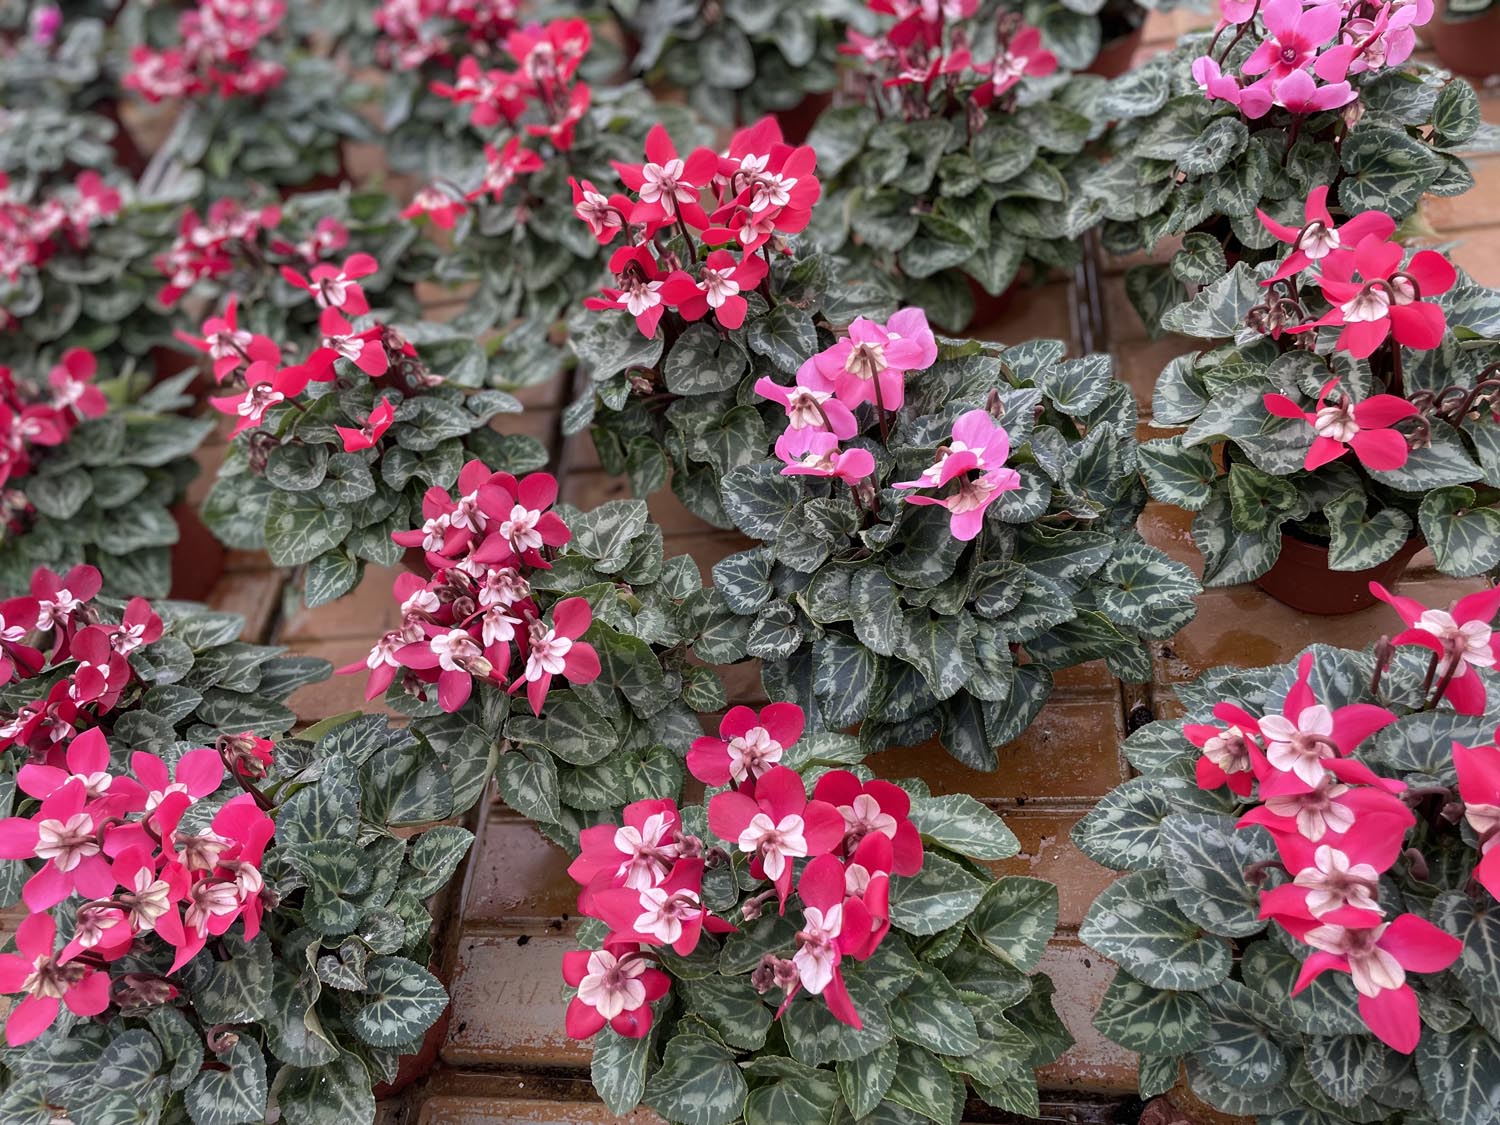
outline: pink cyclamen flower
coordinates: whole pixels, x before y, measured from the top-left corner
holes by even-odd
[[[1356,99],[1358,94],[1346,80],[1320,85],[1305,70],[1295,70],[1279,78],[1269,74],[1256,85],[1263,86],[1270,84],[1272,91],[1274,104],[1298,114],[1310,115],[1341,107]]]
[[[612,162],[622,181],[638,195],[640,202],[634,206],[631,216],[633,222],[671,222],[680,216],[691,227],[701,230],[709,224],[699,200],[703,188],[708,185],[718,167],[718,155],[706,148],[697,148],[685,159],[679,157],[664,126],[656,123],[648,133],[645,142],[646,162],[638,165]]]
[[[802,475],[837,478],[852,486],[872,474],[875,468],[874,456],[866,449],[840,450],[837,436],[827,431],[788,428],[778,439],[774,448],[777,457],[785,463],[781,475]]]
[[[741,851],[752,856],[751,874],[769,879],[777,889],[782,914],[791,888],[793,862],[797,859],[825,854],[837,848],[844,837],[844,818],[835,807],[823,801],[808,800],[802,778],[792,770],[778,765],[759,777],[753,797],[739,791],[717,793],[709,802],[709,827],[719,838],[736,844]]]
[[[1384,822],[1386,829],[1399,840],[1416,821],[1409,807],[1395,795],[1406,787],[1402,783],[1372,776],[1373,782],[1359,776],[1360,785],[1341,781],[1330,770],[1318,785],[1308,786],[1292,773],[1270,773],[1261,780],[1259,795],[1264,804],[1252,808],[1239,819],[1238,827],[1259,823],[1275,836],[1298,834],[1310,841],[1335,843],[1357,825]],[[1330,760],[1325,767],[1353,776],[1368,769],[1350,759]]]
[[[1200,788],[1210,790],[1226,786],[1239,797],[1248,797],[1253,789],[1255,780],[1251,750],[1259,733],[1259,723],[1251,717],[1241,712],[1224,721],[1227,725],[1187,724],[1183,727],[1184,736],[1202,752],[1195,764],[1195,779]],[[1219,717],[1217,709],[1234,707],[1222,703],[1216,706],[1215,717]]]
[[[339,309],[348,315],[361,316],[369,312],[369,303],[358,280],[377,272],[380,266],[374,257],[366,253],[356,253],[348,257],[340,268],[324,262],[314,266],[306,276],[287,266],[281,267],[281,275],[287,283],[310,294],[320,309]]]
[[[65,633],[71,630],[75,616],[83,606],[97,595],[102,587],[102,575],[98,569],[84,563],[70,569],[65,576],[60,576],[48,568],[40,567],[32,574],[30,595],[36,599],[38,607],[37,628],[43,631],[58,630],[58,644],[63,641]]]
[[[1391,335],[1398,344],[1426,351],[1440,346],[1447,325],[1442,307],[1428,299],[1450,291],[1457,277],[1454,267],[1441,253],[1431,250],[1418,251],[1403,267],[1403,249],[1372,234],[1363,238],[1350,253],[1336,253],[1325,258],[1318,284],[1332,309],[1314,322],[1290,327],[1289,332],[1311,331],[1321,326],[1342,326],[1336,346],[1358,359],[1367,358]]]
[[[549,510],[558,496],[557,478],[546,472],[530,473],[518,481],[508,477],[493,482],[479,492],[479,506],[497,536],[492,546],[478,553],[479,561],[497,562],[496,549],[505,550],[529,566],[547,568],[544,549],[561,547],[571,540],[571,531],[557,513]]]
[[[876,403],[884,410],[899,410],[904,402],[904,380],[907,372],[931,367],[937,357],[937,346],[923,310],[919,308],[907,308],[896,312],[884,326],[860,316],[850,324],[847,337],[812,358],[817,371],[832,383],[835,394],[850,409],[862,402]]]
[[[662,299],[689,321],[699,320],[712,310],[718,323],[724,328],[737,329],[743,325],[748,306],[743,293],[753,291],[770,270],[762,257],[746,253],[738,262],[728,250],[713,250],[699,268],[697,279],[682,269],[669,274],[661,289]]]
[[[805,716],[802,708],[793,703],[773,702],[762,708],[758,714],[749,707],[741,705],[731,708],[721,721],[718,738],[704,736],[694,740],[686,758],[687,768],[694,777],[708,785],[723,786],[732,782],[741,786],[751,783],[779,764],[785,751],[801,737],[805,727]]]
[[[12,1008],[6,1023],[6,1041],[12,1047],[18,1047],[40,1036],[55,1020],[62,1004],[79,1017],[91,1017],[103,1012],[109,1005],[110,979],[108,974],[77,962],[63,963],[55,950],[56,924],[49,913],[33,913],[18,925],[15,938],[17,953],[0,955],[0,993],[25,994]]]
[[[897,488],[937,488],[968,472],[1001,472],[1001,480],[1014,482],[1002,487],[1002,491],[1020,487],[1019,473],[1004,467],[1010,452],[1008,432],[985,409],[975,409],[962,414],[954,423],[951,439],[937,448],[935,462],[914,480],[894,483]]]
[[[568,1007],[565,1018],[566,1034],[575,1039],[587,1039],[608,1025],[620,1035],[629,1038],[640,1038],[649,1033],[652,1021],[651,1003],[666,995],[670,989],[671,979],[661,970],[650,968],[635,944],[612,941],[604,949],[592,951],[571,951],[563,954],[563,976],[566,983],[577,990]]]
[[[998,48],[992,61],[974,66],[985,78],[972,94],[973,101],[980,106],[988,106],[996,98],[1006,93],[1026,76],[1045,76],[1056,72],[1058,64],[1056,56],[1041,45],[1041,37],[1038,29],[1029,25],[1023,27],[1009,41]]]
[[[1479,715],[1485,713],[1486,689],[1476,669],[1495,667],[1500,658],[1500,636],[1492,629],[1496,613],[1500,611],[1500,587],[1490,587],[1460,599],[1447,610],[1426,607],[1414,599],[1394,594],[1378,583],[1370,583],[1371,593],[1394,608],[1408,628],[1391,641],[1397,645],[1416,645],[1430,649],[1437,658],[1435,679],[1445,684],[1443,695],[1461,715]]]
[[[580,912],[587,913],[592,890],[601,887],[624,887],[635,891],[661,884],[682,854],[682,837],[680,816],[675,802],[668,798],[636,802],[623,809],[623,825],[604,824],[587,827],[579,833],[580,854],[569,866],[568,873],[584,890],[580,897]]]
[[[117,777],[109,772],[110,750],[102,728],[93,728],[73,737],[63,754],[63,765],[32,761],[21,765],[16,778],[18,787],[29,796],[44,801],[71,784],[82,786],[90,810],[102,816],[118,816],[141,809],[144,801],[144,791],[130,779]]]
[[[811,994],[823,996],[834,1018],[856,1029],[862,1028],[862,1021],[850,997],[841,972],[842,957],[864,942],[873,925],[862,899],[846,897],[844,866],[832,855],[822,855],[809,862],[798,882],[798,892],[803,908],[803,919],[797,933],[797,949],[792,958],[798,974],[797,985]],[[795,993],[795,987],[781,1007],[783,1012]]]
[[[622,939],[647,945],[667,945],[680,956],[686,956],[695,949],[705,929],[712,933],[732,933],[735,927],[710,913],[702,902],[703,858],[682,858],[661,882],[645,888],[604,888],[593,892],[590,902],[591,913],[610,927],[613,934]]]
[[[429,186],[418,190],[411,202],[401,213],[401,217],[406,219],[427,218],[439,229],[451,231],[466,208],[465,202],[450,195],[439,187]]]
[[[334,426],[342,439],[344,452],[353,452],[374,447],[389,428],[393,420],[394,410],[391,400],[383,398],[372,410],[364,426],[358,428]]]
[[[1308,67],[1314,60],[1320,48],[1331,40],[1338,31],[1343,19],[1342,9],[1336,4],[1316,4],[1304,9],[1302,0],[1267,0],[1261,11],[1266,30],[1263,38],[1241,68],[1245,75],[1269,74],[1277,79]]]
[[[581,685],[593,682],[602,670],[594,647],[580,639],[592,624],[592,611],[586,598],[574,597],[558,602],[553,611],[553,624],[549,629],[544,622],[533,622],[524,673],[511,686],[512,693],[525,684],[534,714],[539,715],[554,676],[563,675],[572,683]]]
[[[40,809],[30,818],[11,817],[0,820],[0,859],[40,859],[43,865],[28,879],[23,889],[23,899],[32,912],[46,911],[76,892],[88,899],[107,896],[115,884],[100,844],[97,818],[87,808],[87,789],[81,781],[69,781],[42,802]]]
[[[108,411],[108,402],[103,392],[93,382],[97,369],[97,360],[93,354],[81,348],[68,348],[48,373],[48,383],[53,395],[53,405],[60,410],[71,410],[81,417],[90,418],[100,417]]]
[[[202,337],[195,337],[178,329],[174,334],[177,339],[207,354],[211,361],[215,381],[219,383],[241,367],[259,361],[279,366],[281,358],[280,348],[267,337],[239,327],[237,312],[238,296],[232,293],[227,300],[223,315],[207,318],[202,325]]]
[[[321,348],[332,354],[327,358],[348,360],[364,373],[374,378],[384,375],[389,368],[389,359],[383,338],[384,330],[377,325],[358,332],[354,331],[352,324],[337,309],[324,309],[320,316],[320,328],[323,334]]]
[[[170,793],[183,793],[195,801],[215,792],[223,780],[224,771],[222,758],[215,749],[201,748],[185,752],[170,773],[165,762],[154,754],[138,751],[131,756],[131,767],[144,792],[144,810],[149,812],[157,808]]]
[[[1243,89],[1237,77],[1223,73],[1217,60],[1207,55],[1195,59],[1191,68],[1192,76],[1207,100],[1223,100],[1238,107],[1245,116],[1253,120],[1264,116],[1272,106],[1271,91],[1265,83],[1257,83]]]
[[[1350,926],[1374,926],[1383,920],[1385,911],[1378,902],[1379,877],[1393,865],[1405,846],[1405,829],[1413,822],[1379,813],[1357,819],[1348,831],[1313,842],[1298,832],[1273,834],[1282,863],[1294,879],[1261,894],[1260,917],[1311,919]]]
[[[1359,928],[1312,922],[1284,922],[1288,929],[1317,950],[1303,964],[1292,994],[1298,994],[1326,970],[1349,972],[1358,991],[1360,1015],[1378,1038],[1397,1051],[1410,1055],[1417,1045],[1421,1029],[1417,999],[1405,976],[1409,972],[1440,972],[1454,962],[1464,949],[1461,941],[1414,914],[1403,914],[1389,923]]]
[[[585,307],[598,310],[623,309],[635,318],[638,329],[647,338],[654,336],[659,322],[667,307],[662,292],[665,278],[651,249],[645,245],[619,247],[610,259],[610,269],[617,279],[618,287],[601,289],[602,296],[584,298]]]
[[[910,795],[900,787],[882,779],[863,781],[847,770],[831,770],[819,778],[814,788],[813,798],[834,806],[843,818],[845,827],[844,850],[852,854],[867,836],[882,835],[891,842],[890,871],[896,875],[913,876],[920,872],[924,861],[924,852],[919,833],[910,819]]]
[[[1375,395],[1355,404],[1345,394],[1338,403],[1329,404],[1328,395],[1340,382],[1337,375],[1322,386],[1315,411],[1305,411],[1292,399],[1280,393],[1267,393],[1262,398],[1268,412],[1277,417],[1303,420],[1313,428],[1314,436],[1304,460],[1304,470],[1311,471],[1339,458],[1351,448],[1363,466],[1380,471],[1394,470],[1406,464],[1410,450],[1406,436],[1393,428],[1395,424],[1418,413],[1417,407],[1405,399],[1389,394]]]
[[[794,386],[784,386],[769,376],[762,376],[754,385],[755,393],[763,398],[780,403],[786,411],[788,429],[826,430],[842,441],[852,437],[858,432],[858,424],[850,408],[836,398],[832,383],[818,372],[813,360],[809,359],[800,367]]]
[[[1466,747],[1455,742],[1452,751],[1465,818],[1476,833],[1481,858],[1474,871],[1474,878],[1495,898],[1500,899],[1500,826],[1500,750],[1495,746]]]
[[[977,537],[982,529],[986,509],[1005,492],[1021,488],[1019,474],[1010,469],[998,469],[960,482],[958,489],[946,497],[936,497],[919,494],[908,495],[904,498],[910,504],[942,506],[950,512],[950,530],[956,539],[967,542]]]
[[[608,244],[626,227],[632,204],[623,194],[606,195],[598,190],[590,180],[579,181],[570,177],[569,182],[572,192],[575,215],[589,227],[590,232],[601,245]]]
[[[1366,237],[1389,238],[1396,228],[1395,220],[1382,212],[1370,210],[1359,213],[1340,226],[1335,224],[1327,205],[1328,185],[1319,185],[1310,192],[1305,204],[1305,224],[1298,228],[1279,223],[1258,208],[1256,214],[1263,226],[1279,240],[1290,245],[1293,249],[1263,285],[1269,286],[1280,280],[1296,275],[1313,263],[1322,261],[1335,252],[1358,245]]]
[[[305,365],[296,365],[278,370],[271,362],[258,361],[251,364],[246,373],[246,390],[240,395],[210,397],[210,403],[220,412],[237,419],[231,436],[259,426],[264,420],[267,410],[301,394],[312,380],[313,371]]]
[[[22,596],[0,601],[0,685],[6,684],[14,677],[28,678],[41,670],[45,663],[45,657],[38,649],[24,643],[37,624],[40,608],[36,597]]]
[[[1396,721],[1396,716],[1388,710],[1372,704],[1352,704],[1332,710],[1316,700],[1309,683],[1314,654],[1308,652],[1301,657],[1298,678],[1286,696],[1281,714],[1265,716],[1259,720],[1259,728],[1265,742],[1265,759],[1272,770],[1292,774],[1309,787],[1319,786],[1331,765],[1330,759],[1338,759],[1351,753],[1370,735]],[[1347,770],[1350,764],[1346,761],[1340,768]],[[1346,777],[1342,780],[1365,780]]]
[[[457,712],[467,702],[472,692],[474,678],[501,683],[508,665],[510,650],[507,644],[484,645],[465,627],[431,626],[429,635],[421,640],[404,646],[395,655],[402,666],[430,673],[437,671],[438,705],[447,713]]]

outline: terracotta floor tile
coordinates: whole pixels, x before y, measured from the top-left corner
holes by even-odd
[[[1107,1040],[1092,1026],[1091,1017],[1114,974],[1114,966],[1074,939],[1060,939],[1050,943],[1039,967],[1051,977],[1055,985],[1054,1006],[1077,1042],[1059,1060],[1039,1071],[1039,1081],[1045,1089],[1130,1094],[1136,1089],[1136,1055]]]
[[[541,442],[550,451],[557,441],[558,409],[528,408],[520,413],[509,413],[497,415],[491,422],[492,427],[500,433],[530,436]]]
[[[278,604],[284,582],[283,577],[278,571],[260,571],[228,572],[222,576],[208,600],[213,609],[242,615],[246,622],[244,637],[258,642],[265,639]]]
[[[366,703],[364,698],[366,675],[335,675],[325,681],[307,686],[294,693],[287,703],[304,723],[312,723],[328,717],[359,709],[372,713],[393,714],[379,699]],[[297,654],[320,657],[330,661],[336,668],[364,660],[379,634],[370,638],[349,638],[340,640],[299,642],[295,647]]]
[[[527,821],[498,806],[487,814],[472,858],[472,872],[465,893],[464,924],[484,926],[512,922],[525,923],[540,919],[559,920],[576,912],[577,888],[565,872],[570,858]]]
[[[564,1035],[564,1014],[569,994],[560,974],[561,954],[575,945],[567,936],[489,935],[463,939],[457,972],[451,986],[454,1012],[441,1058],[450,1065],[512,1066],[527,1065],[587,1067],[588,1049]]]
[[[1400,629],[1400,621],[1388,607],[1380,605],[1347,616],[1321,617],[1296,612],[1249,585],[1207,590],[1200,601],[1197,618],[1170,641],[1155,646],[1159,681],[1176,682],[1192,678],[1204,669],[1220,665],[1250,667],[1288,660],[1313,640],[1356,649]],[[1401,584],[1400,591],[1429,605],[1444,605],[1482,586],[1482,579],[1461,580],[1434,576],[1409,579]]]
[[[1114,345],[1110,350],[1115,358],[1115,375],[1130,386],[1135,395],[1142,417],[1149,417],[1153,390],[1161,372],[1171,360],[1177,356],[1196,350],[1197,345],[1192,341],[1178,336],[1167,336],[1155,341],[1141,338]]]
[[[707,583],[712,583],[711,570],[714,564],[728,556],[756,546],[755,542],[735,531],[715,531],[710,534],[698,535],[673,535],[666,539],[665,550],[668,557],[680,554],[689,554],[698,565]]]
[[[1125,777],[1117,751],[1121,734],[1121,713],[1118,698],[1064,701],[1053,698],[1019,741],[999,750],[999,770],[984,774],[961,765],[934,742],[914,749],[892,749],[870,757],[866,762],[881,777],[921,776],[935,793],[966,793],[1007,806],[1033,803],[1074,805],[1100,797]]]
[[[299,644],[303,641],[357,639],[363,640],[367,648],[386,631],[400,625],[399,605],[392,594],[392,585],[397,575],[404,572],[404,568],[367,566],[364,578],[354,590],[335,601],[313,609],[299,606],[281,625],[277,636],[282,643]]]
[[[1452,261],[1463,269],[1482,285],[1491,286],[1500,286],[1500,226],[1481,228],[1464,232],[1455,239],[1456,243],[1449,255]]]
[[[1150,501],[1138,521],[1138,530],[1148,543],[1162,550],[1172,558],[1189,566],[1201,576],[1203,565],[1202,557],[1192,537],[1193,513],[1154,501]]]
[[[601,1104],[539,1099],[512,1099],[500,1100],[472,1097],[440,1097],[424,1102],[418,1121],[419,1125],[550,1125],[562,1122],[590,1125],[612,1123],[623,1125],[658,1125],[663,1119],[647,1110],[637,1110],[625,1117],[616,1117]]]
[[[1500,196],[1500,156],[1473,157],[1471,167],[1477,186],[1462,195],[1444,198],[1430,197],[1426,200],[1423,211],[1427,221],[1441,233],[1467,232],[1468,228],[1481,227],[1495,224],[1498,217],[1496,203]],[[1489,99],[1492,112],[1500,109],[1500,99]],[[1500,119],[1500,113],[1494,113],[1490,120]]]
[[[1091,902],[1115,878],[1116,873],[1089,860],[1072,844],[1069,833],[1082,814],[1035,808],[1005,810],[1003,818],[1020,842],[1021,852],[1013,859],[986,864],[999,875],[1023,875],[1050,880],[1060,887],[1060,926],[1075,928],[1080,925]]]

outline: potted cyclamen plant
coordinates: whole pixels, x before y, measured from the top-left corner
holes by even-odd
[[[1145,443],[1140,451],[1147,484],[1155,497],[1195,512],[1193,535],[1204,556],[1206,585],[1253,581],[1287,604],[1312,613],[1345,613],[1371,604],[1368,581],[1394,582],[1423,543],[1431,547],[1439,570],[1456,575],[1477,575],[1500,565],[1500,520],[1490,486],[1499,433],[1486,407],[1498,389],[1495,340],[1500,333],[1500,296],[1462,277],[1437,250],[1408,253],[1392,240],[1395,218],[1370,210],[1338,223],[1328,210],[1326,187],[1311,192],[1300,227],[1261,216],[1269,235],[1291,248],[1283,262],[1252,269],[1243,263],[1165,316],[1167,328],[1218,344],[1172,361],[1154,387],[1153,422],[1187,429],[1179,435]],[[1222,442],[1222,468],[1213,452]]]
[[[607,822],[583,830],[570,874],[581,885],[579,950],[563,955],[562,976],[574,993],[566,1012],[567,1033],[594,1041],[591,1080],[612,1113],[626,1113],[641,1103],[667,1118],[719,1125],[735,1121],[959,1120],[971,1085],[985,1103],[1027,1118],[1039,1113],[1033,1069],[1057,1058],[1073,1041],[1052,1008],[1050,979],[1035,971],[1058,919],[1057,887],[1029,877],[995,878],[981,865],[1016,853],[1016,839],[995,814],[969,796],[929,797],[920,781],[895,784],[853,773],[863,752],[850,736],[805,732],[800,708],[777,702],[756,713],[743,706],[728,712],[719,738],[699,738],[686,757],[690,770],[713,790],[705,804],[680,807],[671,797],[639,801],[623,810],[623,827]]]
[[[1074,841],[1094,861],[1128,872],[1098,897],[1079,932],[1084,942],[1120,967],[1093,1020],[1102,1033],[1141,1056],[1141,1094],[1161,1094],[1185,1077],[1192,1094],[1223,1112],[1269,1120],[1425,1120],[1474,1125],[1489,1121],[1500,1076],[1500,1047],[1493,1019],[1500,884],[1495,812],[1500,796],[1500,750],[1493,745],[1497,706],[1495,617],[1500,589],[1474,594],[1443,610],[1373,587],[1373,593],[1395,609],[1408,629],[1362,653],[1315,644],[1287,667],[1211,670],[1178,690],[1183,719],[1148,724],[1127,738],[1122,750],[1140,774],[1113,791],[1073,830]]]
[[[183,340],[206,354],[221,392],[211,397],[212,405],[234,421],[234,439],[202,510],[210,528],[227,546],[266,549],[277,566],[303,568],[303,595],[312,606],[342,595],[357,583],[367,562],[393,566],[402,556],[391,535],[410,526],[427,487],[449,487],[465,460],[478,454],[517,471],[541,466],[546,454],[533,438],[501,435],[487,426],[497,413],[521,410],[513,396],[499,390],[476,390],[488,377],[490,357],[482,344],[444,327],[405,322],[416,311],[406,267],[420,275],[422,258],[407,260],[414,231],[379,211],[373,218],[357,197],[347,202],[361,223],[346,225],[323,210],[317,196],[312,204],[288,206],[306,220],[300,228],[277,208],[252,211],[222,200],[203,223],[190,212],[179,241],[160,262],[173,298],[205,278],[230,291],[219,312]],[[352,247],[351,234],[363,232],[365,245],[385,244],[385,259]]]
[[[0,692],[7,701],[30,698],[5,724],[0,878],[4,902],[25,904],[12,953],[0,955],[0,989],[15,995],[7,1018],[0,1114],[6,1121],[99,1120],[141,1114],[211,1121],[322,1121],[334,1114],[373,1123],[375,1084],[390,1079],[447,1007],[446,992],[423,966],[431,959],[429,898],[446,884],[473,837],[448,821],[479,799],[489,756],[428,743],[375,717],[329,721],[300,739],[277,738],[294,720],[279,700],[300,685],[327,676],[328,663],[236,642],[242,621],[174,602],[159,614],[142,598],[122,607],[96,599],[99,573],[81,567],[65,576],[38,571],[32,595],[5,600]]]
[[[837,50],[846,22],[866,22],[859,0],[816,0],[812,3],[782,0],[762,4],[668,3],[661,0],[606,0],[598,5],[614,15],[626,40],[629,70],[653,83],[681,90],[691,107],[706,119],[722,126],[743,123],[773,111],[791,126],[801,121],[799,140],[811,118],[805,109],[835,87]]]
[[[590,27],[579,19],[563,19],[506,33],[502,50],[484,63],[480,53],[467,54],[415,107],[414,142],[425,146],[414,154],[402,152],[399,133],[393,155],[432,180],[417,193],[403,214],[444,231],[445,251],[433,268],[436,281],[477,287],[453,325],[473,336],[493,325],[503,333],[496,347],[508,380],[545,381],[565,365],[559,322],[601,283],[605,251],[573,213],[567,178],[598,179],[613,175],[611,161],[627,160],[639,150],[648,122],[669,123],[679,136],[706,139],[708,134],[683,108],[656,104],[640,84],[593,86],[581,79],[580,70],[595,54]]]
[[[845,79],[850,92],[822,115],[810,135],[827,197],[811,228],[818,245],[891,275],[909,302],[922,305],[939,324],[953,331],[992,320],[1008,290],[1023,271],[1042,278],[1050,267],[1074,267],[1081,259],[1079,237],[1094,219],[1070,209],[1071,185],[1093,161],[1081,154],[1087,142],[1103,129],[1090,109],[1099,92],[1100,80],[1057,74],[1059,61],[1036,28],[1005,7],[968,0],[959,4],[899,10],[900,19],[885,18],[873,37],[851,29],[845,51],[856,56],[856,70]]]
[[[844,325],[860,314],[880,315],[894,309],[893,280],[879,276],[854,280],[821,256],[797,252],[786,239],[806,229],[820,192],[812,148],[785,144],[773,117],[734,133],[724,155],[699,147],[681,157],[664,127],[654,127],[646,140],[643,163],[616,165],[630,196],[585,179],[572,185],[576,214],[602,246],[622,240],[609,258],[614,280],[573,322],[569,342],[591,380],[563,416],[565,433],[589,427],[605,470],[628,475],[637,494],[651,493],[668,482],[686,507],[714,526],[732,527],[718,492],[718,478],[730,469],[765,455],[767,433],[750,396],[755,380],[776,370],[790,375],[820,344],[819,322]]]
[[[559,843],[570,847],[582,826],[633,801],[682,788],[682,762],[669,748],[701,732],[697,715],[727,706],[718,672],[687,660],[694,652],[708,661],[745,630],[704,588],[696,565],[687,555],[664,559],[661,528],[649,523],[645,501],[614,501],[585,514],[555,503],[558,482],[546,472],[517,477],[473,461],[458,474],[456,495],[431,487],[422,501],[422,525],[395,537],[420,558],[393,585],[402,623],[376,641],[367,659],[339,671],[369,674],[367,694],[413,716],[412,727],[431,743],[477,746],[498,755],[497,785],[500,796]]]
[[[171,163],[202,170],[210,198],[240,188],[247,179],[283,188],[329,187],[343,177],[342,141],[373,139],[371,128],[354,108],[361,91],[333,59],[318,57],[309,34],[288,34],[285,0],[229,7],[211,0],[194,0],[186,5],[130,5],[120,27],[131,54],[121,85],[152,104],[170,101],[180,108],[171,132],[152,157],[145,179],[153,183]]]
[[[1117,256],[1154,248],[1169,235],[1183,238],[1169,264],[1135,264],[1126,273],[1126,292],[1151,333],[1162,331],[1164,315],[1238,262],[1259,263],[1276,250],[1276,236],[1256,219],[1258,208],[1286,225],[1300,223],[1304,201],[1317,186],[1329,189],[1327,207],[1345,217],[1376,209],[1403,223],[1416,211],[1423,194],[1458,195],[1475,182],[1459,152],[1474,149],[1481,120],[1477,95],[1463,79],[1442,80],[1429,68],[1410,59],[1423,6],[1363,3],[1348,11],[1322,6],[1305,14],[1296,0],[1229,5],[1212,36],[1195,35],[1111,83],[1094,107],[1098,116],[1116,121],[1110,135],[1110,159],[1084,178],[1072,202],[1079,223],[1100,220],[1103,247]]]

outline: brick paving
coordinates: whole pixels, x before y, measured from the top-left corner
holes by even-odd
[[[1245,587],[1206,592],[1194,623],[1156,651],[1154,683],[1123,687],[1098,664],[1067,672],[1038,720],[1019,742],[1003,751],[997,774],[974,774],[937,750],[891,751],[871,759],[872,768],[889,775],[921,774],[936,792],[971,792],[999,810],[1023,844],[1020,856],[992,866],[1000,873],[1025,873],[1052,879],[1061,889],[1061,929],[1042,965],[1057,983],[1057,1006],[1079,1042],[1042,1075],[1047,1113],[1078,1121],[1111,1120],[1109,1103],[1134,1092],[1134,1058],[1097,1035],[1088,1019],[1113,970],[1077,942],[1076,930],[1090,901],[1112,876],[1073,848],[1068,831],[1091,804],[1127,775],[1117,744],[1131,716],[1174,714],[1172,686],[1217,663],[1257,664],[1287,659],[1312,638],[1360,647],[1391,626],[1383,607],[1338,619],[1309,618]],[[453,1012],[438,1066],[426,1080],[381,1107],[389,1125],[499,1125],[503,1123],[616,1121],[589,1097],[586,1050],[564,1038],[559,956],[570,944],[574,898],[563,853],[502,804],[488,802],[475,817],[478,839],[442,934],[452,967]],[[233,552],[212,603],[247,616],[251,635],[343,663],[359,659],[392,618],[391,571],[372,567],[360,588],[332,606],[284,611],[281,578],[256,556]],[[1456,261],[1483,283],[1500,286],[1500,156],[1477,162],[1478,188],[1459,199],[1431,201],[1426,218]],[[563,498],[584,508],[628,493],[624,483],[603,473],[585,437],[559,441],[556,417],[569,396],[560,379],[525,392],[526,414],[501,419],[500,429],[542,438],[563,474]],[[1106,262],[1103,271],[1103,341],[1140,401],[1147,431],[1151,385],[1164,363],[1185,346],[1179,341],[1148,341],[1124,296],[1120,262]],[[1079,351],[1071,283],[1058,281],[1020,295],[982,335],[1009,343],[1045,334],[1065,337]],[[652,499],[653,514],[666,533],[667,554],[690,553],[707,577],[712,562],[746,545],[740,535],[707,529],[666,493]],[[304,689],[292,702],[307,723],[361,706],[363,677],[348,677]],[[1146,538],[1201,570],[1187,514],[1152,504],[1141,521]],[[1472,585],[1437,576],[1420,558],[1404,589],[1424,601],[1444,602]],[[1192,23],[1193,16],[1152,16],[1143,52],[1158,50]],[[752,667],[731,668],[726,682],[735,701],[755,702],[761,691]],[[1492,90],[1483,98],[1485,120],[1500,123],[1500,94]],[[639,1112],[625,1120],[638,1125],[658,1119]]]

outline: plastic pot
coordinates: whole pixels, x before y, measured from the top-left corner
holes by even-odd
[[[1284,530],[1281,551],[1276,563],[1263,575],[1253,581],[1255,585],[1278,601],[1301,612],[1324,616],[1349,614],[1373,606],[1377,600],[1368,588],[1372,581],[1390,587],[1398,582],[1414,557],[1426,544],[1420,536],[1411,537],[1388,561],[1368,569],[1357,571],[1337,571],[1329,568],[1329,545],[1310,541],[1289,528]]]
[[[1422,34],[1433,49],[1443,67],[1473,79],[1483,79],[1500,74],[1500,5],[1494,5],[1477,17],[1450,20],[1446,18],[1446,3],[1437,4],[1437,16],[1422,29]]]

